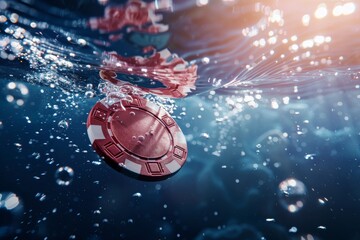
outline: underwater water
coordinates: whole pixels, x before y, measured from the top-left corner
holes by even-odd
[[[0,239],[194,239],[199,240],[212,239],[297,239],[301,240],[360,239],[360,191],[357,183],[360,179],[360,39],[360,1],[267,0],[263,1],[223,0],[178,0],[132,1],[106,0],[0,0]],[[123,89],[130,89],[135,94],[142,96],[166,109],[179,125],[187,140],[188,156],[186,163],[176,174],[162,181],[144,181],[127,176],[113,169],[94,151],[88,138],[86,122],[91,109],[99,99],[125,99],[129,97]]]

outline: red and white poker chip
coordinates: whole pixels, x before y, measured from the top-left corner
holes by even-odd
[[[132,96],[133,102],[122,101],[109,105],[103,100],[97,102],[90,112],[87,121],[87,132],[91,143],[94,149],[112,165],[120,169],[125,169],[127,173],[140,177],[155,179],[165,178],[175,173],[182,167],[186,160],[187,156],[187,146],[185,137],[178,125],[174,120],[164,109],[149,101],[138,96]],[[121,106],[121,103],[125,107],[125,112]]]
[[[191,91],[195,89],[195,83],[198,77],[197,74],[197,66],[188,64],[184,59],[170,53],[169,49],[165,49],[159,52],[155,52],[152,56],[145,58],[139,56],[131,57],[123,57],[114,52],[104,53],[103,68],[100,72],[100,77],[104,80],[108,81],[116,85],[122,85],[125,81],[116,78],[117,74],[115,73],[120,73],[135,76],[146,77],[160,82],[166,87],[158,88],[149,88],[137,86],[141,89],[146,92],[171,98],[182,98],[188,95]]]
[[[157,95],[164,97],[173,98],[183,98],[187,96],[187,95],[193,88],[186,86],[181,85],[168,82],[168,81],[161,82],[165,85],[165,87],[159,88],[147,88],[139,86],[136,87],[147,93],[149,93]],[[105,70],[101,70],[99,74],[102,79],[111,83],[118,86],[122,86],[125,84],[130,84],[125,81],[116,78],[116,73],[112,71]]]

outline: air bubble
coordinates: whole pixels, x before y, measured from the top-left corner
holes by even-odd
[[[84,46],[88,45],[87,44],[86,40],[79,38],[81,39],[77,39],[79,40],[77,41],[79,45]]]
[[[64,120],[59,121],[58,126],[60,128],[67,130],[69,126],[69,125],[68,121],[64,119]]]
[[[16,230],[21,220],[21,218],[23,214],[23,207],[22,202],[18,196],[14,193],[10,192],[0,192],[0,239],[8,239]]]
[[[42,202],[46,200],[46,194],[42,193],[36,193],[35,198],[38,198],[39,201]]]
[[[201,60],[203,64],[208,64],[210,61],[211,60],[207,57],[203,57],[205,58],[201,58],[203,59]]]
[[[279,195],[278,193],[280,203],[285,209],[292,213],[293,213],[297,212],[303,208],[306,196],[306,188],[303,182],[293,178],[290,178],[283,181],[279,184]]]
[[[63,167],[60,167],[56,170],[55,175],[56,183],[61,186],[69,186],[72,181],[74,176],[74,172],[72,168],[67,166]]]
[[[131,196],[135,197],[139,197],[138,198],[142,197],[142,194],[139,192],[135,193]]]
[[[318,201],[320,205],[325,205],[328,200],[327,198],[319,198]]]
[[[207,139],[211,138],[210,137],[208,133],[201,133],[201,137]]]
[[[307,160],[313,160],[316,155],[317,154],[307,154],[303,157]]]
[[[92,98],[96,95],[95,94],[94,92],[90,90],[91,91],[86,91],[85,93],[85,97],[88,98]]]

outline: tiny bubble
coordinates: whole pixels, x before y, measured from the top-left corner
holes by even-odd
[[[142,197],[142,194],[139,192],[135,193],[131,196],[135,197],[139,197],[138,198]]]

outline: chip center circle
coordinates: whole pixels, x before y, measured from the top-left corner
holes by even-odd
[[[172,142],[172,138],[166,126],[155,116],[153,114],[142,109],[130,107],[132,108],[126,108],[126,111],[116,111],[113,116],[110,122],[110,128],[116,141],[126,149],[130,154],[135,155],[143,159],[153,160],[157,160],[167,154]]]

